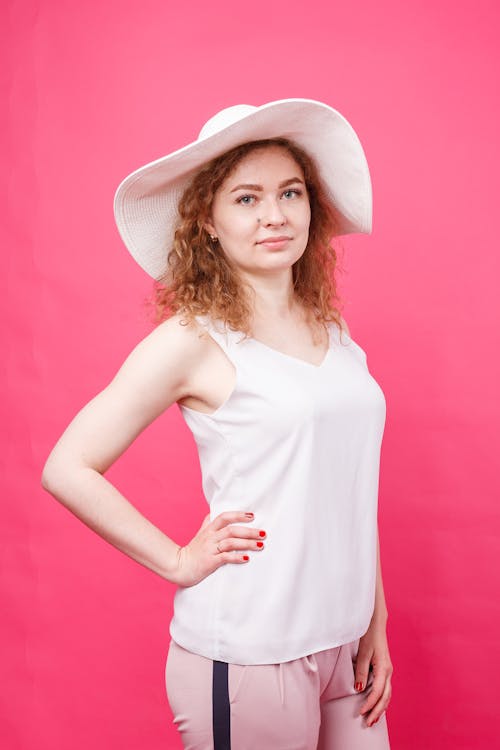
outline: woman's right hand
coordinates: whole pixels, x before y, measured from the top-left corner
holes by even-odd
[[[200,529],[192,540],[187,545],[180,547],[177,553],[177,567],[174,575],[170,576],[170,580],[180,586],[187,587],[197,584],[218,568],[227,563],[245,563],[249,562],[249,556],[244,554],[244,550],[261,551],[264,546],[262,540],[266,535],[263,531],[257,528],[231,525],[236,522],[249,522],[253,520],[253,514],[236,511],[228,511],[220,514],[210,521],[210,512],[204,519]]]

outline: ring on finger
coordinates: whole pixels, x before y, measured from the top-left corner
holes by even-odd
[[[220,550],[219,543],[217,543],[217,549],[219,553],[222,553],[222,550]]]

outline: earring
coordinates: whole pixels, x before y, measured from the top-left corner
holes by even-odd
[[[210,234],[210,238],[212,241],[216,241],[218,239],[217,236]]]

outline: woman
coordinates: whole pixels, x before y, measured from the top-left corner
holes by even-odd
[[[365,156],[354,130],[340,114],[321,102],[293,98],[255,107],[244,105],[224,109],[206,123],[195,142],[132,173],[120,184],[115,197],[115,217],[125,245],[144,270],[161,284],[156,290],[160,323],[130,354],[110,384],[77,414],[49,456],[43,475],[44,487],[117,548],[177,586],[166,667],[167,696],[185,748],[311,748],[352,750],[390,748],[385,711],[390,701],[392,667],[386,637],[387,612],[381,575],[377,528],[378,468],[385,417],[385,396],[368,371],[365,352],[353,341],[337,308],[335,277],[336,254],[329,243],[334,235],[371,231],[371,186]],[[102,475],[142,430],[176,401],[198,445],[205,495],[211,509],[193,540],[181,547],[146,520]]]

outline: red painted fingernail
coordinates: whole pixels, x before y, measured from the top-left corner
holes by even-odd
[[[259,541],[256,542],[256,543],[258,547],[263,547],[264,545],[264,543]]]
[[[374,720],[373,723],[374,724],[378,721],[379,717],[376,717],[378,718]]]
[[[249,560],[249,556],[248,555],[244,555],[243,558],[243,560],[247,561]]]
[[[246,512],[245,515],[249,517],[253,517],[254,515],[254,513],[252,512]]]
[[[356,682],[355,686],[355,690],[360,691],[362,690],[362,682]]]
[[[259,536],[263,537],[266,536],[266,532],[264,530],[260,530],[262,531],[259,531]]]

